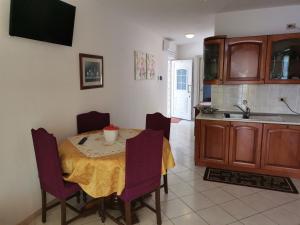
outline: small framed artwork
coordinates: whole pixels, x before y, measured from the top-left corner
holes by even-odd
[[[134,52],[135,70],[135,80],[143,80],[147,79],[147,74],[146,57],[146,53],[138,51],[136,51]]]
[[[146,58],[147,72],[147,79],[151,80],[155,78],[155,73],[156,65],[155,56],[151,54],[147,54]]]
[[[80,73],[80,88],[81,90],[86,89],[98,88],[103,87],[104,83],[104,75],[103,60],[103,56],[92,55],[80,53],[79,55]]]

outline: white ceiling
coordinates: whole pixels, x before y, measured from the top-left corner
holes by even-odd
[[[214,29],[214,16],[216,13],[232,11],[252,9],[273,7],[280,6],[300,4],[300,0],[99,0],[106,6],[111,8],[116,13],[127,18],[133,22],[149,28],[164,37],[168,37],[174,39],[177,44],[183,44],[196,42],[205,36],[213,35]],[[196,38],[189,40],[183,36],[187,33],[196,33]]]

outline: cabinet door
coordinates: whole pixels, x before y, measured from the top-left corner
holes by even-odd
[[[268,46],[266,68],[266,78],[265,83],[283,83],[300,84],[300,33],[297,34],[290,34],[276,35],[272,35],[268,37]]]
[[[214,39],[212,40],[205,40],[204,43],[204,84],[221,84],[222,82],[223,75],[224,55],[224,48],[225,40],[223,39]]]
[[[230,136],[229,159],[229,164],[235,166],[253,168],[260,168],[261,141],[262,143],[262,124],[252,123],[232,122],[230,128]]]
[[[200,155],[200,162],[208,162],[220,164],[228,164],[228,154],[229,134],[229,130],[230,122],[218,121],[211,121],[201,120],[201,132]]]
[[[232,38],[226,40],[225,51],[225,67],[224,69],[225,73],[224,84],[233,84],[256,83],[264,83],[265,63],[266,58],[267,40],[267,36],[260,36],[256,37]]]
[[[263,138],[262,157],[261,164],[262,168],[267,169],[280,171],[285,172],[295,172],[300,173],[300,126],[274,125],[270,125],[264,124]]]

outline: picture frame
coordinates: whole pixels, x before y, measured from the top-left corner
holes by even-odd
[[[146,57],[146,53],[140,51],[136,51],[134,52],[134,56],[135,74],[135,80],[146,80],[147,78],[147,72]]]
[[[151,54],[147,53],[146,58],[147,76],[146,76],[148,80],[153,80],[155,78],[156,74],[156,63],[155,56]]]
[[[103,56],[93,55],[81,53],[79,55],[80,75],[80,89],[82,90],[87,89],[98,88],[102,88],[104,85],[104,61]]]

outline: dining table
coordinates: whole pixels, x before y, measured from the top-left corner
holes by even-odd
[[[140,129],[119,129],[118,138],[113,142],[107,142],[105,139],[103,130],[88,132],[70,137],[63,140],[59,146],[59,154],[64,175],[64,180],[76,183],[91,197],[96,198],[106,197],[113,194],[120,195],[125,187],[125,162],[126,140],[137,136],[142,130]],[[163,143],[162,166],[162,175],[166,174],[167,170],[173,168],[175,165],[174,159],[169,141],[164,137]],[[85,137],[87,138],[83,145],[78,143]]]

